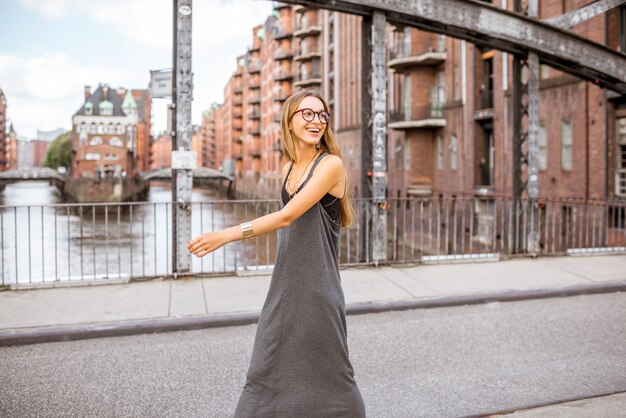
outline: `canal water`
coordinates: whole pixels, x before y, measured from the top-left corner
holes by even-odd
[[[171,188],[169,183],[152,185],[146,202],[102,205],[78,204],[64,204],[56,189],[45,182],[21,182],[7,186],[0,194],[0,283],[5,285],[62,281],[85,281],[103,279],[122,279],[165,276],[172,273],[172,219]],[[192,238],[203,232],[220,230],[279,209],[279,201],[229,201],[216,190],[194,189],[192,196]],[[268,271],[274,261],[277,236],[276,232],[262,237],[228,245],[200,259],[192,256],[192,273],[222,273]]]

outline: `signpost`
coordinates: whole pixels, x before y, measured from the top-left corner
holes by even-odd
[[[174,277],[191,272],[191,255],[188,251],[186,245],[191,239],[191,200],[193,179],[192,170],[195,166],[195,153],[191,151],[192,134],[191,113],[192,89],[193,89],[191,61],[192,7],[192,0],[173,0],[174,6],[173,14],[174,20],[173,65],[171,85],[172,105],[172,194],[173,238],[172,264]],[[162,77],[158,83],[167,84],[167,77]]]

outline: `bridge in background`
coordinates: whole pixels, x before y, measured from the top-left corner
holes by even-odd
[[[213,186],[217,185],[223,187],[229,196],[230,194],[234,177],[217,170],[209,168],[201,167],[192,170],[193,180],[193,186]],[[147,183],[155,181],[171,181],[172,177],[172,168],[162,168],[140,174],[140,179]]]
[[[0,172],[0,190],[4,188],[6,185],[22,181],[47,181],[58,189],[62,194],[64,191],[64,186],[67,179],[67,176],[60,174],[54,169],[43,167],[34,167],[29,169],[12,170]]]

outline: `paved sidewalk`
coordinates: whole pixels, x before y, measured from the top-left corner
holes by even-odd
[[[269,286],[270,276],[242,276],[199,279],[156,280],[126,284],[112,284],[93,286],[78,286],[31,290],[11,290],[0,292],[0,345],[8,345],[188,329],[244,324],[256,322]],[[489,302],[626,290],[626,255],[523,259],[486,263],[354,268],[340,271],[349,314]]]
[[[623,392],[609,395],[583,399],[551,405],[516,411],[503,414],[490,415],[489,418],[503,417],[518,418],[586,418],[590,417],[599,418],[611,418],[622,417],[626,408],[626,392]]]

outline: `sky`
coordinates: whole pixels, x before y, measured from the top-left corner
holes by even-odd
[[[106,83],[113,88],[147,89],[151,70],[172,68],[172,0],[0,0],[0,40],[0,86],[8,101],[7,117],[13,124],[19,136],[35,139],[37,130],[71,129],[71,117],[84,103],[84,86],[89,84],[94,92],[99,83]],[[192,123],[200,123],[202,113],[215,102],[222,103],[225,83],[236,68],[236,57],[245,53],[252,41],[252,27],[263,23],[272,12],[272,2],[265,0],[195,0],[193,4],[192,37],[192,66],[194,74],[194,100],[192,106]],[[153,99],[152,129],[155,134],[165,129],[168,99]]]

